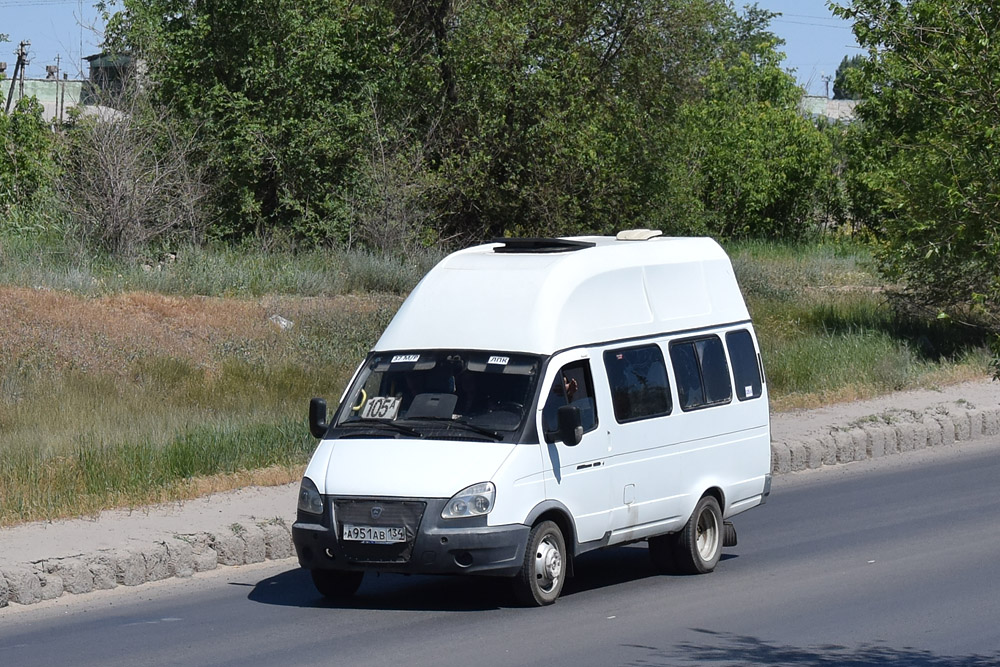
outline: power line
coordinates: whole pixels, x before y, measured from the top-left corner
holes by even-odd
[[[0,7],[37,7],[63,5],[73,5],[77,4],[76,0],[0,0]]]
[[[803,18],[820,20],[827,21],[842,21],[845,20],[835,16],[822,16],[806,15],[783,13],[782,11],[779,18],[786,17]]]
[[[778,18],[776,18],[771,21],[778,23],[783,23],[810,26],[831,29],[852,30],[852,26],[846,26],[826,24],[821,24],[790,20],[785,20]]]

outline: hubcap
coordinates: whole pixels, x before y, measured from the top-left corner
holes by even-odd
[[[536,552],[535,569],[535,578],[540,589],[547,592],[551,591],[558,584],[562,569],[562,558],[559,549],[549,536],[545,536],[541,541]]]
[[[709,561],[713,559],[718,548],[719,536],[720,536],[718,524],[714,513],[706,509],[699,517],[697,527],[697,547],[700,557],[705,561]]]

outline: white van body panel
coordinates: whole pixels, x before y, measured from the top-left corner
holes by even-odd
[[[329,462],[324,477],[325,488],[346,496],[371,496],[448,498],[472,484],[492,480],[503,463],[517,446],[509,443],[380,439],[341,439],[329,442],[333,446],[324,454]]]
[[[601,342],[647,336],[655,332],[679,331],[750,319],[727,254],[715,241],[705,238],[659,238],[641,242],[623,242],[603,237],[580,237],[573,239],[597,244],[583,251],[546,254],[495,254],[496,243],[461,250],[445,258],[415,287],[373,349],[380,350],[468,348],[547,353]]]
[[[571,447],[561,442],[544,443],[545,491],[547,497],[560,503],[569,510],[575,523],[577,540],[582,543],[592,542],[603,539],[610,529],[613,504],[610,474],[607,460],[611,454],[609,434],[602,425],[598,424],[597,428],[584,434],[581,443]],[[574,350],[555,356],[551,361],[542,385],[542,391],[551,386],[562,366],[572,361],[589,360],[593,363],[586,351]],[[539,433],[543,432],[543,410],[541,404],[536,414],[536,427]]]
[[[502,493],[498,492],[494,508],[487,516],[489,526],[499,526],[523,523],[531,510],[545,498],[544,465],[540,446],[535,444],[520,444],[515,446],[492,479],[498,490],[503,489]]]

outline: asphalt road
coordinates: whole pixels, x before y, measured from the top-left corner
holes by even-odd
[[[482,579],[386,576],[368,578],[349,607],[324,603],[292,561],[221,570],[185,582],[173,581],[58,600],[18,610],[0,610],[0,666],[55,665],[477,665],[848,665],[981,667],[1000,664],[1000,442],[972,444],[776,478],[770,502],[735,519],[740,540],[711,575],[687,577],[658,576],[651,570],[644,545],[612,549],[583,558],[559,601],[552,608],[516,609],[503,582]]]

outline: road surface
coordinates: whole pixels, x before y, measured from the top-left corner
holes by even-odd
[[[118,589],[0,611],[0,665],[255,665],[641,665],[867,665],[931,667],[1000,665],[1000,441],[986,441],[778,477],[768,504],[735,518],[740,545],[727,551],[714,574],[687,577],[655,575],[643,544],[617,548],[585,556],[554,607],[517,609],[502,580],[388,576],[368,578],[351,604],[335,606],[322,600],[292,560],[220,570],[187,580]]]

